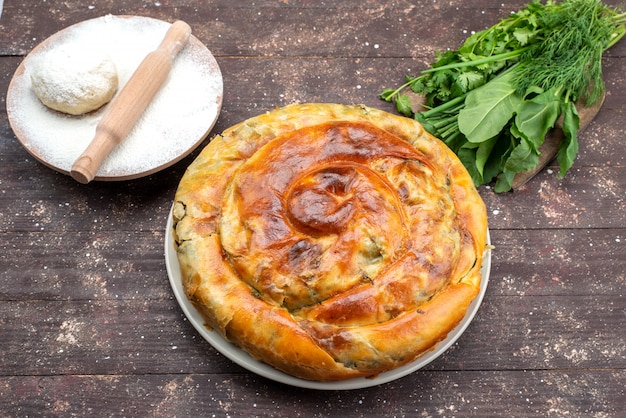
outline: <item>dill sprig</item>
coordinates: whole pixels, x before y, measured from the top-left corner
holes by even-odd
[[[624,27],[620,23],[625,17],[608,8],[598,0],[571,0],[547,6],[546,11],[537,15],[539,27],[543,28],[540,41],[523,53],[520,60],[523,64],[519,66],[515,82],[520,93],[524,94],[529,88],[537,86],[546,91],[554,87],[565,89],[568,100],[576,101],[583,99],[590,105],[594,103],[602,96],[604,89],[601,58],[604,51],[618,40],[616,36],[624,36]]]

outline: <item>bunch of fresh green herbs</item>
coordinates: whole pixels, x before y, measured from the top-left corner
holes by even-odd
[[[580,119],[575,104],[579,102],[591,105],[601,98],[605,89],[602,77],[602,54],[626,34],[626,14],[605,5],[599,0],[565,0],[559,3],[549,0],[545,4],[535,0],[490,28],[471,35],[458,50],[450,50],[437,54],[435,62],[417,77],[406,76],[406,83],[397,88],[383,91],[380,98],[390,102],[394,101],[399,112],[420,122],[430,133],[444,141],[459,157],[478,186],[496,180],[494,191],[499,192],[509,191],[516,174],[533,168],[538,164],[539,148],[548,132],[561,116],[564,137],[558,148],[559,177],[564,176],[573,163],[578,151],[577,135]],[[405,93],[408,88],[424,98],[423,111],[412,112],[410,97]]]

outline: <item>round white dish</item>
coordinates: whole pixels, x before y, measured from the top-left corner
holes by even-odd
[[[342,381],[330,382],[311,381],[291,376],[253,358],[247,353],[226,340],[217,332],[208,329],[202,316],[187,298],[182,285],[182,278],[175,248],[172,215],[170,210],[165,231],[165,259],[167,272],[174,294],[184,313],[190,322],[203,338],[222,354],[237,364],[250,371],[269,379],[296,387],[321,390],[343,390],[360,389],[375,386],[401,378],[423,367],[437,358],[459,339],[473,319],[481,304],[487,288],[491,266],[491,251],[487,248],[483,259],[481,289],[478,295],[470,305],[463,320],[434,349],[424,354],[411,363],[381,374],[374,378],[356,378]],[[490,245],[489,231],[487,241]]]
[[[108,105],[81,116],[73,116],[49,109],[40,102],[32,88],[30,73],[35,63],[53,48],[70,45],[80,52],[81,48],[98,48],[108,54],[116,65],[119,82],[119,92],[146,55],[155,50],[170,27],[170,23],[148,17],[107,15],[70,26],[54,34],[35,47],[20,64],[11,81],[7,94],[7,111],[10,124],[18,139],[27,151],[40,162],[62,173],[69,174],[74,161],[86,148],[93,138],[95,129]],[[127,138],[110,153],[96,175],[95,180],[109,181],[133,179],[149,175],[172,165],[193,151],[206,137],[213,127],[221,110],[223,94],[223,82],[220,69],[210,50],[192,35],[188,43],[177,56],[167,79]]]

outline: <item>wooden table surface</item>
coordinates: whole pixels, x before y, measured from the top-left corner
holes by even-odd
[[[19,143],[8,123],[5,97],[11,77],[26,54],[47,37],[72,24],[108,14],[149,16],[167,21],[185,20],[216,57],[224,78],[224,103],[213,133],[268,110],[296,102],[361,103],[393,112],[395,108],[377,97],[384,88],[400,85],[406,76],[425,68],[438,50],[457,47],[471,31],[481,30],[523,6],[525,1],[350,0],[317,2],[304,0],[267,1],[191,0],[150,2],[97,0],[8,1],[0,19],[0,292],[0,416],[321,416],[581,416],[600,417],[623,416],[626,404],[626,152],[626,40],[609,50],[603,61],[608,96],[600,113],[580,137],[580,153],[571,172],[561,181],[553,164],[516,192],[496,195],[488,186],[479,188],[487,206],[494,249],[491,276],[483,303],[466,332],[447,352],[426,367],[396,381],[360,390],[322,391],[290,387],[258,376],[238,366],[213,349],[188,322],[172,293],[164,261],[165,223],[178,182],[197,151],[174,166],[148,177],[125,182],[93,182],[84,186],[36,161]],[[609,5],[623,7],[623,0],[610,0]]]

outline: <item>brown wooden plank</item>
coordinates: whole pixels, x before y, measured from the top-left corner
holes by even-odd
[[[56,3],[30,1],[5,4],[2,23],[6,30],[0,33],[0,43],[3,47],[2,54],[22,55],[53,33],[75,23],[107,14],[148,16],[169,21],[184,19],[192,26],[195,35],[209,46],[218,56],[319,56],[368,57],[384,56],[393,57],[423,57],[432,55],[433,51],[458,47],[471,32],[482,30],[524,6],[528,2],[519,0],[497,3],[485,1],[465,2],[460,1],[441,3],[403,1],[382,7],[378,1],[361,2],[351,1],[320,5],[303,1],[284,7],[284,3],[270,2],[220,2],[199,6],[192,2],[172,4],[165,2],[145,4],[128,1],[95,5],[86,5],[80,2],[66,2],[61,7]]]
[[[497,229],[526,229],[530,228],[545,229],[570,228],[620,228],[624,225],[620,214],[626,207],[626,177],[622,172],[622,166],[612,167],[573,167],[563,179],[557,178],[558,166],[548,166],[545,171],[541,172],[531,181],[513,193],[503,194],[494,194],[487,188],[480,188],[490,215],[490,225]]]
[[[534,230],[491,230],[492,243],[495,247],[492,251],[492,279],[489,286],[491,291],[498,295],[516,295],[520,296],[539,295],[547,296],[556,295],[580,296],[585,295],[623,295],[626,291],[626,228],[581,230],[576,229]]]
[[[413,416],[428,417],[443,416],[510,417],[586,416],[619,417],[623,410],[624,388],[626,384],[626,372],[602,370],[541,371],[417,372],[398,381],[366,389],[350,391],[317,391],[291,388],[247,374],[193,374],[184,376],[175,374],[76,376],[0,377],[0,401],[7,416],[83,416],[87,415],[112,416],[194,416],[239,417],[263,416],[284,417],[303,416],[330,417]]]
[[[167,20],[184,19],[191,25],[197,37],[208,44],[219,55],[292,55],[296,51],[301,55],[326,56],[407,56],[411,56],[416,50],[433,47],[442,48],[456,45],[464,39],[470,30],[479,30],[506,16],[512,9],[524,5],[524,1],[515,1],[503,6],[483,1],[468,7],[461,2],[437,5],[402,2],[383,7],[376,1],[362,2],[350,1],[319,5],[304,0],[285,8],[283,3],[269,2],[215,2],[200,8],[193,2],[170,4],[166,2],[153,3],[149,5],[128,1],[89,6],[79,2],[66,2],[60,7],[55,3],[42,3],[31,0],[16,4],[12,2],[6,4],[2,24],[7,30],[0,34],[0,45],[4,45],[4,54],[21,55],[55,32],[77,22],[107,14],[148,16]],[[475,27],[465,26],[469,16]]]
[[[0,363],[0,370],[7,375],[106,374],[149,374],[164,367],[170,373],[181,373],[198,368],[204,372],[212,372],[240,370],[237,366],[219,354],[199,336],[184,317],[174,298],[160,301],[147,299],[106,301],[5,302],[1,303],[3,338],[0,344],[4,353]]]
[[[155,230],[127,232],[98,230],[91,233],[71,233],[46,230],[46,225],[42,225],[42,231],[37,233],[12,233],[5,235],[10,243],[0,258],[0,300],[76,300],[81,301],[119,299],[157,300],[170,298],[172,293],[166,273],[163,246],[165,223],[163,219],[162,231]]]
[[[0,343],[0,370],[7,375],[192,373],[216,373],[241,369],[220,355],[192,328],[174,299],[143,299],[138,296],[134,299],[43,301],[7,301],[0,303],[3,339]],[[429,370],[515,370],[564,369],[624,369],[626,365],[626,346],[623,333],[617,326],[623,319],[625,304],[623,296],[494,296],[490,289],[474,320],[456,344],[440,358],[425,367]]]

